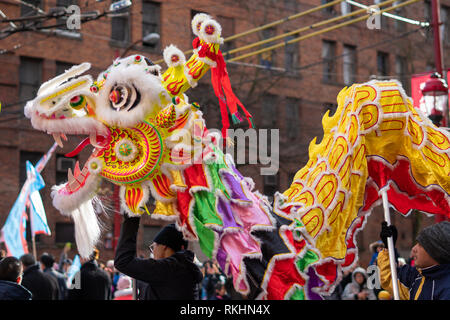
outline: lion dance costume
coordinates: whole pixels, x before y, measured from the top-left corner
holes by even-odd
[[[161,75],[161,68],[140,54],[118,59],[94,81],[91,76],[83,74],[90,68],[89,62],[75,66],[41,86],[35,99],[26,104],[25,113],[35,128],[53,135],[60,145],[68,133],[89,136],[68,156],[74,156],[90,143],[95,149],[82,169],[77,162],[73,171],[69,170],[67,183],[54,187],[52,194],[54,207],[74,220],[77,245],[80,254],[85,257],[90,254],[101,233],[92,203],[101,180],[105,179],[119,186],[122,211],[130,216],[138,216],[149,212],[146,204],[151,196],[157,201],[151,217],[175,221],[186,239],[197,241],[206,256],[216,259],[227,275],[232,276],[235,289],[252,299],[319,299],[330,293],[345,268],[349,268],[357,262],[356,233],[361,230],[372,208],[380,202],[379,191],[387,186],[391,205],[406,216],[414,207],[426,212],[449,215],[450,140],[448,133],[434,126],[420,111],[415,109],[399,84],[394,81],[373,81],[343,89],[338,96],[338,108],[334,116],[323,117],[324,137],[321,143],[310,142],[309,162],[296,174],[291,186],[283,194],[275,193],[273,205],[255,189],[252,179],[243,176],[236,168],[231,157],[220,150],[221,136],[208,132],[198,105],[190,102],[184,93],[211,69],[214,91],[219,99],[225,137],[229,110],[233,123],[241,121],[239,105],[252,128],[251,116],[232,92],[225,65],[219,46],[222,42],[220,25],[205,13],[194,16],[191,27],[198,37],[193,41],[194,53],[187,62],[182,52],[172,45],[164,49],[164,59],[168,69]]]

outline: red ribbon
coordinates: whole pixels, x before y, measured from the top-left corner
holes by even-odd
[[[246,116],[250,128],[254,128],[251,120],[252,116],[246,109],[240,101],[235,95],[231,87],[231,84],[226,67],[226,64],[221,51],[219,49],[217,54],[210,49],[211,45],[204,43],[201,44],[199,38],[195,38],[193,42],[194,49],[198,48],[201,45],[198,55],[200,57],[206,57],[216,62],[216,67],[211,67],[211,80],[215,94],[218,97],[222,120],[222,134],[225,139],[226,135],[226,131],[230,125],[228,115],[228,111],[240,121],[243,120],[242,119],[238,111],[238,104]]]

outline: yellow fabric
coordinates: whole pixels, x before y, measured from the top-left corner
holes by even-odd
[[[422,291],[423,286],[425,281],[425,277],[422,277],[422,279],[418,289],[414,298],[414,300],[418,300],[419,297]]]
[[[377,264],[379,268],[379,272],[381,285],[382,288],[387,291],[394,297],[393,291],[391,274],[389,256],[388,250],[385,249],[378,253],[377,260]],[[398,280],[399,296],[400,300],[409,300],[410,297],[409,292],[409,288],[404,285]]]
[[[397,82],[391,81],[374,81],[363,84],[356,84],[342,90],[337,97],[338,109],[332,117],[325,115],[322,120],[324,135],[322,140],[318,145],[315,138],[309,145],[309,160],[305,167],[297,172],[291,185],[283,194],[287,198],[287,202],[302,206],[296,212],[296,216],[300,218],[315,247],[320,250],[322,258],[332,257],[336,259],[344,259],[347,253],[346,240],[347,231],[363,205],[366,184],[368,176],[367,156],[378,155],[393,165],[400,155],[408,158],[411,164],[413,179],[422,186],[439,185],[450,194],[450,161],[448,154],[450,147],[449,139],[434,127],[429,120],[421,118]]]
[[[173,202],[171,202],[165,203],[160,201],[156,201],[155,209],[153,212],[153,214],[157,214],[163,216],[167,216],[167,217],[171,216],[175,216],[176,214],[173,209]]]

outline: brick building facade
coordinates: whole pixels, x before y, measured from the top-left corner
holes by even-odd
[[[196,12],[207,12],[221,22],[224,38],[322,4],[319,0],[251,1],[218,1],[200,0],[187,2],[182,0],[156,1],[139,0],[123,12],[129,13],[84,23],[78,31],[63,30],[53,33],[39,31],[14,33],[0,41],[0,95],[3,108],[0,117],[0,225],[3,225],[25,178],[25,160],[35,163],[54,143],[49,135],[35,130],[23,116],[24,101],[32,97],[41,83],[61,73],[71,65],[89,61],[92,65],[90,72],[94,75],[109,66],[116,57],[126,52],[143,54],[155,61],[162,59],[162,50],[172,42],[184,51],[191,48],[192,34],[189,21]],[[334,111],[338,92],[351,83],[368,81],[374,77],[400,79],[409,95],[410,75],[434,69],[432,35],[430,30],[413,31],[419,27],[383,17],[380,29],[369,30],[364,21],[307,39],[274,51],[227,65],[235,93],[253,115],[257,128],[280,129],[279,172],[273,176],[260,176],[261,165],[243,165],[239,167],[243,174],[253,178],[257,189],[270,196],[276,190],[283,191],[288,187],[296,171],[308,162],[308,144],[315,136],[320,141],[322,135],[321,118],[327,110]],[[58,255],[64,243],[73,240],[73,223],[53,208],[50,197],[51,185],[65,181],[67,169],[75,163],[63,155],[74,149],[83,137],[71,137],[51,160],[42,173],[47,185],[41,192],[53,236],[40,236],[37,242],[38,255],[46,250]],[[227,43],[223,50],[227,59],[241,54],[227,56],[226,51],[346,13],[356,9],[342,3],[331,7]],[[190,101],[198,101],[210,128],[220,128],[218,104],[207,76],[200,83],[199,87],[189,91]],[[391,216],[399,228],[398,250],[407,259],[416,230],[432,223],[435,219],[418,214],[407,217]],[[100,245],[102,262],[112,258],[114,191],[111,185],[105,182],[101,191],[105,204],[103,241]],[[358,236],[361,265],[366,266],[370,259],[369,244],[378,239],[379,225],[383,219],[382,208],[377,208],[372,214],[366,227]],[[82,12],[107,9],[111,1],[43,0],[28,0],[46,12],[53,8],[79,4]],[[401,8],[394,13],[413,19],[424,21],[431,19],[430,3],[425,1]],[[161,223],[145,216],[138,238],[140,252],[147,254],[146,248]],[[450,61],[450,0],[441,0],[443,25],[444,63]],[[0,8],[9,18],[35,14],[32,9],[11,0],[2,0]],[[155,45],[144,44],[140,39],[152,32],[160,34],[160,42]],[[81,164],[87,160],[90,150],[86,149],[77,156]],[[373,4],[365,0],[360,3]],[[54,20],[42,24],[53,24]]]

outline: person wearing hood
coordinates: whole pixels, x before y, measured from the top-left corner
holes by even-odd
[[[376,263],[376,260],[379,252],[384,249],[384,245],[382,241],[381,240],[377,240],[379,241],[374,242],[369,245],[369,248],[372,253],[372,255],[369,265],[372,265]]]
[[[450,300],[450,221],[444,221],[426,228],[421,231],[417,237],[417,242],[412,249],[412,256],[415,262],[414,267],[407,264],[402,265],[401,267],[397,265],[397,271],[399,294],[401,300]],[[389,257],[389,252],[385,249],[378,254],[377,263],[380,269],[380,274],[381,286],[392,295],[393,295]],[[394,236],[396,232],[395,226],[382,223],[382,227],[380,235],[384,243],[389,236]]]
[[[21,285],[23,273],[23,268],[22,264],[18,258],[12,257],[7,257],[0,260],[0,300],[32,300],[32,293],[23,286]]]
[[[177,230],[174,224],[170,224],[164,227],[155,237],[153,243],[150,248],[154,257],[146,258],[138,258],[136,255],[136,239],[140,221],[139,217],[129,217],[125,216],[121,228],[121,233],[116,251],[114,262],[115,268],[124,274],[141,281],[147,283],[144,295],[145,300],[199,300],[199,284],[203,277],[202,273],[198,267],[194,262],[194,252],[187,250],[188,242],[183,237],[182,233]]]
[[[367,275],[365,270],[360,267],[356,267],[352,274],[352,282],[347,284],[342,295],[342,300],[377,300],[373,290],[369,289],[367,285]]]

